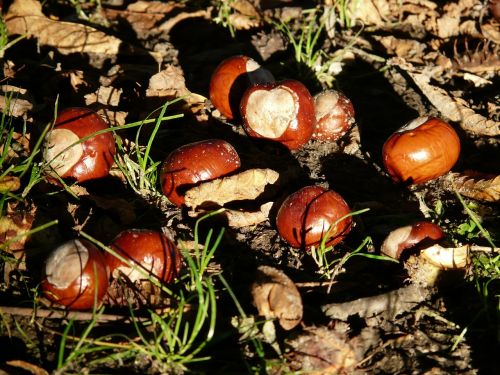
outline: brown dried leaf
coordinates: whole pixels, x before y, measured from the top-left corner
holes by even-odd
[[[420,256],[421,256],[435,266],[441,269],[464,269],[470,263],[469,252],[469,246],[467,245],[462,246],[454,248],[444,247],[438,244],[435,244],[421,251]]]
[[[500,202],[500,176],[475,172],[467,172],[462,174],[456,173],[451,174],[454,188],[462,195],[474,199],[489,202]]]
[[[257,274],[255,282],[251,285],[251,291],[254,303],[260,315],[264,316],[266,319],[277,318],[282,328],[286,330],[290,330],[298,325],[302,319],[303,311],[301,296],[292,280],[281,271],[269,266],[259,266],[257,269]]]
[[[290,355],[292,369],[300,373],[329,375],[344,374],[351,373],[358,362],[363,358],[364,350],[357,350],[349,341],[348,335],[323,327],[309,327],[297,337],[290,340],[286,343],[292,348]]]
[[[229,20],[230,24],[237,30],[247,30],[261,26],[260,25],[260,21],[251,17],[241,14],[234,14],[230,15]]]
[[[118,89],[114,87],[110,86],[100,86],[95,93],[90,93],[84,96],[86,105],[88,106],[92,104],[99,103],[104,105],[109,106],[115,107],[119,105],[120,99],[123,89],[121,88]]]
[[[187,191],[185,195],[185,205],[193,209],[205,203],[215,204],[221,206],[229,202],[240,200],[251,200],[255,199],[264,192],[266,185],[275,183],[279,179],[279,174],[273,170],[269,169],[251,169],[232,176],[220,178],[204,183]]]
[[[157,54],[136,48],[133,48],[114,36],[108,35],[92,27],[80,24],[53,20],[45,16],[42,12],[42,7],[39,1],[33,0],[15,0],[9,8],[8,12],[5,16],[5,21],[9,35],[26,35],[29,37],[37,38],[39,44],[51,46],[57,48],[61,54],[82,53],[89,53],[102,55],[117,56],[127,49],[138,55],[144,55],[148,54],[157,60]]]
[[[273,205],[273,202],[269,202],[261,205],[260,210],[254,212],[231,210],[225,210],[223,213],[226,217],[228,221],[228,226],[232,228],[239,228],[243,227],[256,225],[267,220],[269,217],[269,212]]]
[[[172,99],[190,94],[189,90],[186,87],[183,71],[178,67],[168,64],[166,68],[151,77],[149,81],[149,85],[146,91],[146,97],[164,97]]]
[[[17,176],[13,176],[5,175],[7,176],[0,177],[0,193],[4,194],[8,192],[12,192],[17,190],[19,189],[21,185],[20,180]]]
[[[422,59],[426,45],[415,40],[407,39],[399,39],[392,36],[381,36],[383,37],[374,36],[374,39],[380,42],[386,49],[389,54],[404,58],[410,61],[422,62]]]
[[[488,119],[481,115],[476,113],[466,105],[465,101],[459,98],[454,98],[444,90],[430,84],[430,75],[416,71],[411,64],[399,58],[393,58],[390,62],[405,70],[422,92],[427,98],[445,118],[455,122],[459,122],[463,130],[477,135],[494,137],[500,135],[500,122]]]
[[[14,254],[17,259],[21,259],[24,254],[24,248],[25,244],[28,239],[28,236],[22,235],[32,229],[32,226],[35,219],[36,209],[35,205],[27,208],[21,208],[16,205],[8,204],[6,215],[0,217],[0,245],[3,249],[3,250]]]
[[[38,366],[22,360],[8,360],[10,361],[6,361],[6,364],[13,367],[16,367],[25,371],[33,375],[49,375],[49,373],[44,369]]]

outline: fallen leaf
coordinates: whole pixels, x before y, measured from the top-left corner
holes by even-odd
[[[273,205],[273,202],[269,202],[262,205],[258,211],[245,211],[231,210],[227,209],[222,212],[226,217],[228,221],[228,226],[232,228],[239,228],[256,225],[265,221],[269,219],[269,213]]]
[[[25,233],[31,230],[35,219],[36,209],[35,205],[24,208],[16,204],[8,204],[6,214],[0,217],[0,247],[5,251],[14,254],[17,259],[21,259],[24,254],[24,247],[28,237]]]
[[[150,78],[148,87],[146,91],[146,97],[165,97],[171,99],[191,94],[186,87],[183,71],[178,67],[169,64],[161,71],[155,74]]]
[[[99,103],[104,105],[109,106],[115,107],[119,105],[120,98],[123,91],[124,90],[120,88],[118,89],[111,86],[100,86],[95,93],[90,93],[84,96],[86,105],[88,106],[95,103]]]
[[[430,75],[419,72],[409,63],[399,58],[392,58],[390,63],[399,67],[407,72],[408,74],[426,97],[444,117],[452,121],[459,123],[463,130],[481,136],[488,136],[492,137],[500,135],[500,122],[488,119],[469,108],[464,100],[457,98],[453,98],[451,94],[440,88],[430,84]]]
[[[44,369],[38,366],[22,360],[8,360],[10,361],[6,361],[6,364],[13,367],[16,367],[23,370],[28,372],[33,375],[49,375],[49,372],[48,372]]]
[[[207,182],[201,184],[187,191],[185,195],[185,205],[193,209],[205,203],[215,204],[221,206],[229,202],[240,200],[254,200],[264,192],[266,185],[275,183],[279,179],[279,174],[273,170],[269,169],[251,169],[232,176],[220,178]]]
[[[0,177],[0,193],[4,194],[8,192],[12,192],[17,190],[19,189],[21,185],[20,180],[17,176],[13,176],[5,175],[7,176]]]
[[[254,303],[260,315],[264,316],[266,319],[277,318],[282,328],[286,330],[290,330],[295,327],[301,322],[303,314],[303,307],[301,297],[299,292],[292,280],[281,271],[269,266],[259,266],[257,269],[256,281],[251,285],[251,291]]]
[[[500,176],[469,171],[464,173],[455,173],[451,174],[452,184],[454,185],[450,187],[456,189],[458,193],[469,198],[489,202],[500,202]]]
[[[60,53],[65,55],[73,53],[89,53],[110,56],[116,56],[124,54],[127,50],[137,56],[143,55],[148,55],[157,60],[158,58],[157,54],[134,47],[113,36],[107,34],[92,27],[80,24],[55,20],[46,17],[42,12],[42,6],[40,2],[35,0],[14,0],[7,13],[4,17],[7,29],[9,35],[26,35],[31,38],[37,38],[39,44],[57,48]]]

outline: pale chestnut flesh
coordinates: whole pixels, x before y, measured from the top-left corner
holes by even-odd
[[[279,142],[292,150],[300,148],[311,139],[315,123],[314,101],[306,87],[300,82],[293,80],[285,80],[285,81],[268,84],[255,85],[248,89],[243,96],[240,106],[244,129],[249,136],[257,138],[263,138]]]
[[[432,180],[445,174],[454,166],[460,156],[460,139],[452,127],[443,121],[436,118],[421,117],[406,125],[392,135],[384,144],[382,154],[385,168],[394,181],[409,184],[419,184]]]

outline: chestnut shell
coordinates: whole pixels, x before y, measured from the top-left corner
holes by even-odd
[[[349,214],[350,210],[344,199],[337,192],[318,186],[306,186],[287,197],[279,208],[276,220],[277,229],[282,238],[286,240],[292,247],[299,248],[309,248],[313,246],[317,247],[321,242],[327,231],[330,230],[328,238],[325,242],[325,246],[335,245],[342,241],[349,232],[352,225],[352,220],[350,216],[345,218],[330,228],[334,223],[342,217]]]
[[[70,309],[81,310],[92,309],[96,300],[98,305],[106,293],[108,286],[108,277],[109,273],[105,261],[104,256],[98,248],[88,241],[83,239],[69,241],[54,250],[47,260],[43,272],[43,278],[41,284],[41,289],[47,298],[52,301]],[[70,284],[62,287],[56,285],[56,283],[51,281],[51,275],[47,275],[47,270],[48,262],[53,261],[57,252],[62,250],[64,246],[70,246],[79,254],[83,253],[79,244],[85,247],[88,253],[88,261],[84,264],[77,262],[71,263],[70,267],[79,267],[74,272],[78,275]],[[60,265],[67,267],[69,265]],[[67,268],[64,272],[68,272]]]
[[[448,124],[440,119],[432,118],[418,118],[404,126],[390,136],[383,146],[382,155],[385,168],[394,181],[409,184],[418,184],[426,182],[441,176],[449,171],[458,160],[460,153],[460,140],[454,129]]]
[[[111,242],[110,247],[117,252],[120,256],[141,267],[148,274],[157,278],[164,283],[170,283],[177,277],[181,267],[182,261],[182,257],[179,251],[173,242],[160,232],[152,230],[138,229],[131,229],[122,232]],[[120,267],[124,267],[129,268],[126,264],[112,254],[107,252],[104,256],[112,277],[115,270]],[[145,277],[140,273],[138,279],[145,279]]]
[[[163,164],[160,175],[160,179],[163,192],[172,203],[179,207],[184,203],[184,194],[188,189],[193,187],[200,182],[212,180],[231,173],[237,170],[241,165],[240,159],[234,147],[226,141],[218,139],[212,139],[192,143],[182,146],[169,154]]]
[[[246,132],[249,136],[257,138],[264,138],[279,142],[283,144],[291,150],[297,149],[305,144],[311,139],[316,121],[315,114],[314,101],[308,89],[301,82],[291,79],[272,83],[254,85],[245,92],[241,100],[240,109],[243,121],[243,125]],[[254,93],[259,90],[270,91],[278,88],[282,88],[293,93],[296,110],[296,117],[289,123],[287,128],[282,135],[276,138],[272,138],[266,137],[254,130],[250,123],[247,115],[249,98]]]
[[[63,178],[73,178],[79,182],[104,177],[108,175],[113,162],[113,158],[116,152],[116,148],[114,138],[112,132],[107,132],[94,136],[82,142],[83,153],[79,160],[66,172],[60,176]],[[62,110],[58,115],[53,130],[64,129],[71,131],[80,139],[102,130],[109,128],[106,122],[97,113],[87,108],[73,107]]]
[[[274,78],[270,72],[259,66],[259,64],[249,57],[241,55],[237,55],[228,58],[221,62],[213,73],[211,77],[209,88],[209,96],[212,103],[221,113],[227,120],[232,120],[240,116],[239,108],[241,99],[246,89],[254,84],[274,81]],[[251,71],[248,70],[249,64],[256,69]]]
[[[326,90],[314,96],[314,102],[316,114],[316,124],[312,135],[312,139],[333,142],[339,139],[352,127],[355,122],[355,114],[353,105],[349,98],[339,91],[333,90]]]

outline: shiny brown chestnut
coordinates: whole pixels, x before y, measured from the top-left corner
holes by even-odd
[[[65,306],[70,309],[83,310],[92,308],[99,305],[108,288],[108,283],[109,273],[103,255],[100,250],[87,240],[81,239],[76,239],[67,242],[58,247],[50,254],[45,263],[41,285],[41,289],[47,298],[56,303]]]
[[[404,251],[418,247],[420,248],[427,247],[443,238],[444,234],[441,228],[437,225],[433,223],[424,221],[420,221],[410,225],[404,226],[396,229],[389,233],[389,234],[381,245],[381,253],[395,259],[399,259]]]
[[[314,102],[316,118],[316,124],[312,135],[312,139],[333,142],[342,137],[355,123],[355,117],[354,108],[349,98],[339,91],[333,90],[326,90],[314,96]]]
[[[318,247],[326,236],[325,246],[335,245],[342,241],[349,232],[352,225],[352,220],[350,216],[340,219],[350,213],[350,209],[344,199],[337,192],[318,186],[306,186],[286,198],[279,209],[276,220],[277,229],[282,238],[286,240],[292,247],[299,248],[309,248],[313,246]]]
[[[264,138],[282,143],[292,150],[299,148],[309,141],[313,133],[316,120],[315,116],[314,101],[308,90],[301,82],[294,80],[286,80],[279,82],[254,85],[246,91],[241,100],[240,108],[245,131],[250,137]]]
[[[169,154],[163,163],[160,175],[160,179],[163,192],[172,203],[179,207],[184,203],[184,193],[190,188],[194,187],[197,183],[212,180],[226,175],[236,171],[241,165],[240,159],[234,147],[226,141],[218,139],[211,139],[188,144],[180,147]]]
[[[231,120],[239,117],[239,105],[244,92],[251,86],[255,84],[273,82],[275,77],[267,70],[261,67],[256,61],[249,57],[240,55],[229,58],[220,63],[214,72],[211,77],[209,89],[209,96],[212,103],[226,119]]]
[[[122,232],[112,241],[109,247],[113,249],[118,255],[129,262],[128,264],[109,252],[105,254],[105,260],[113,277],[117,278],[121,273],[128,277],[131,281],[135,281],[147,279],[147,275],[155,277],[165,283],[170,283],[176,278],[180,270],[182,261],[182,257],[175,244],[162,233],[154,230],[136,229],[130,229]]]
[[[420,117],[405,125],[390,136],[383,146],[382,155],[385,168],[394,181],[409,184],[418,184],[426,182],[441,176],[451,169],[459,158],[460,150],[460,140],[454,129],[447,123],[437,118],[429,117]]]
[[[72,178],[79,182],[107,176],[113,162],[113,157],[116,151],[114,138],[112,132],[106,132],[92,136],[92,134],[109,128],[106,122],[95,112],[86,108],[73,107],[65,109],[58,114],[54,128],[47,133],[43,149],[43,158],[49,168],[47,172],[49,176],[59,176],[63,178]],[[86,141],[81,139],[90,136]]]

